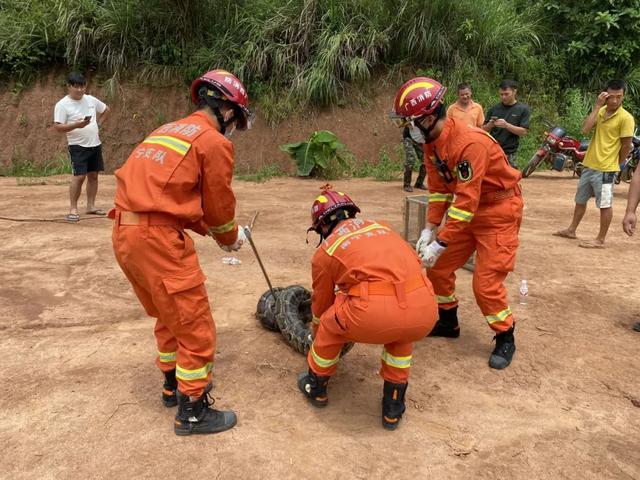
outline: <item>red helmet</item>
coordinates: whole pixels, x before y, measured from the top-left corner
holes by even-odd
[[[392,117],[407,120],[412,120],[427,115],[433,114],[441,103],[447,89],[437,81],[426,77],[416,77],[406,82],[397,92],[394,102],[394,111],[391,115]]]
[[[242,82],[234,75],[227,71],[221,69],[217,69],[208,72],[193,81],[191,87],[191,98],[193,103],[197,105],[201,96],[206,95],[231,103],[237,107],[242,114],[237,120],[237,128],[243,130],[250,128],[253,118],[253,114],[248,107],[249,101],[248,94]]]
[[[313,230],[320,233],[320,227],[324,220],[329,219],[332,213],[344,209],[349,211],[352,216],[360,212],[359,207],[352,201],[348,195],[334,190],[324,189],[321,195],[316,198],[312,206],[311,213],[312,225],[309,230]]]

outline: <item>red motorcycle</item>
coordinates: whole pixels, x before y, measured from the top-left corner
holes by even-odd
[[[563,128],[557,126],[553,127],[549,125],[551,128],[549,132],[545,132],[545,138],[543,143],[524,168],[522,172],[523,178],[529,177],[544,161],[552,170],[561,171],[566,169],[574,172],[574,175],[580,176],[583,168],[582,164],[589,142],[587,141],[581,141],[568,136]]]

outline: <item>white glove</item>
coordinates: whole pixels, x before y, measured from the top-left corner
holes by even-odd
[[[435,237],[435,233],[434,229],[430,228],[426,228],[422,230],[420,237],[416,243],[415,249],[418,254],[422,257],[423,254],[428,244],[429,244],[433,241]]]
[[[429,244],[420,255],[423,265],[427,268],[431,268],[434,266],[438,259],[447,248],[445,245],[441,245],[437,240],[435,240]]]
[[[246,242],[247,238],[244,232],[244,228],[240,227],[239,226],[236,240],[233,244],[229,245],[220,245],[223,250],[228,252],[240,250],[241,246]]]

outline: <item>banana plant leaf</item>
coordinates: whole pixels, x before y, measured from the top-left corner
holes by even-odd
[[[313,133],[308,141],[286,144],[280,146],[279,148],[290,155],[296,162],[298,176],[309,176],[313,173],[315,168],[324,169],[328,168],[329,161],[335,158],[342,162],[342,158],[337,153],[337,151],[346,147],[338,141],[336,135],[329,131],[321,130]]]

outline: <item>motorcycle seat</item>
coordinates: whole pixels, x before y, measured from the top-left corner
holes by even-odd
[[[587,140],[582,140],[578,149],[578,151],[586,151],[589,145],[589,141]]]

